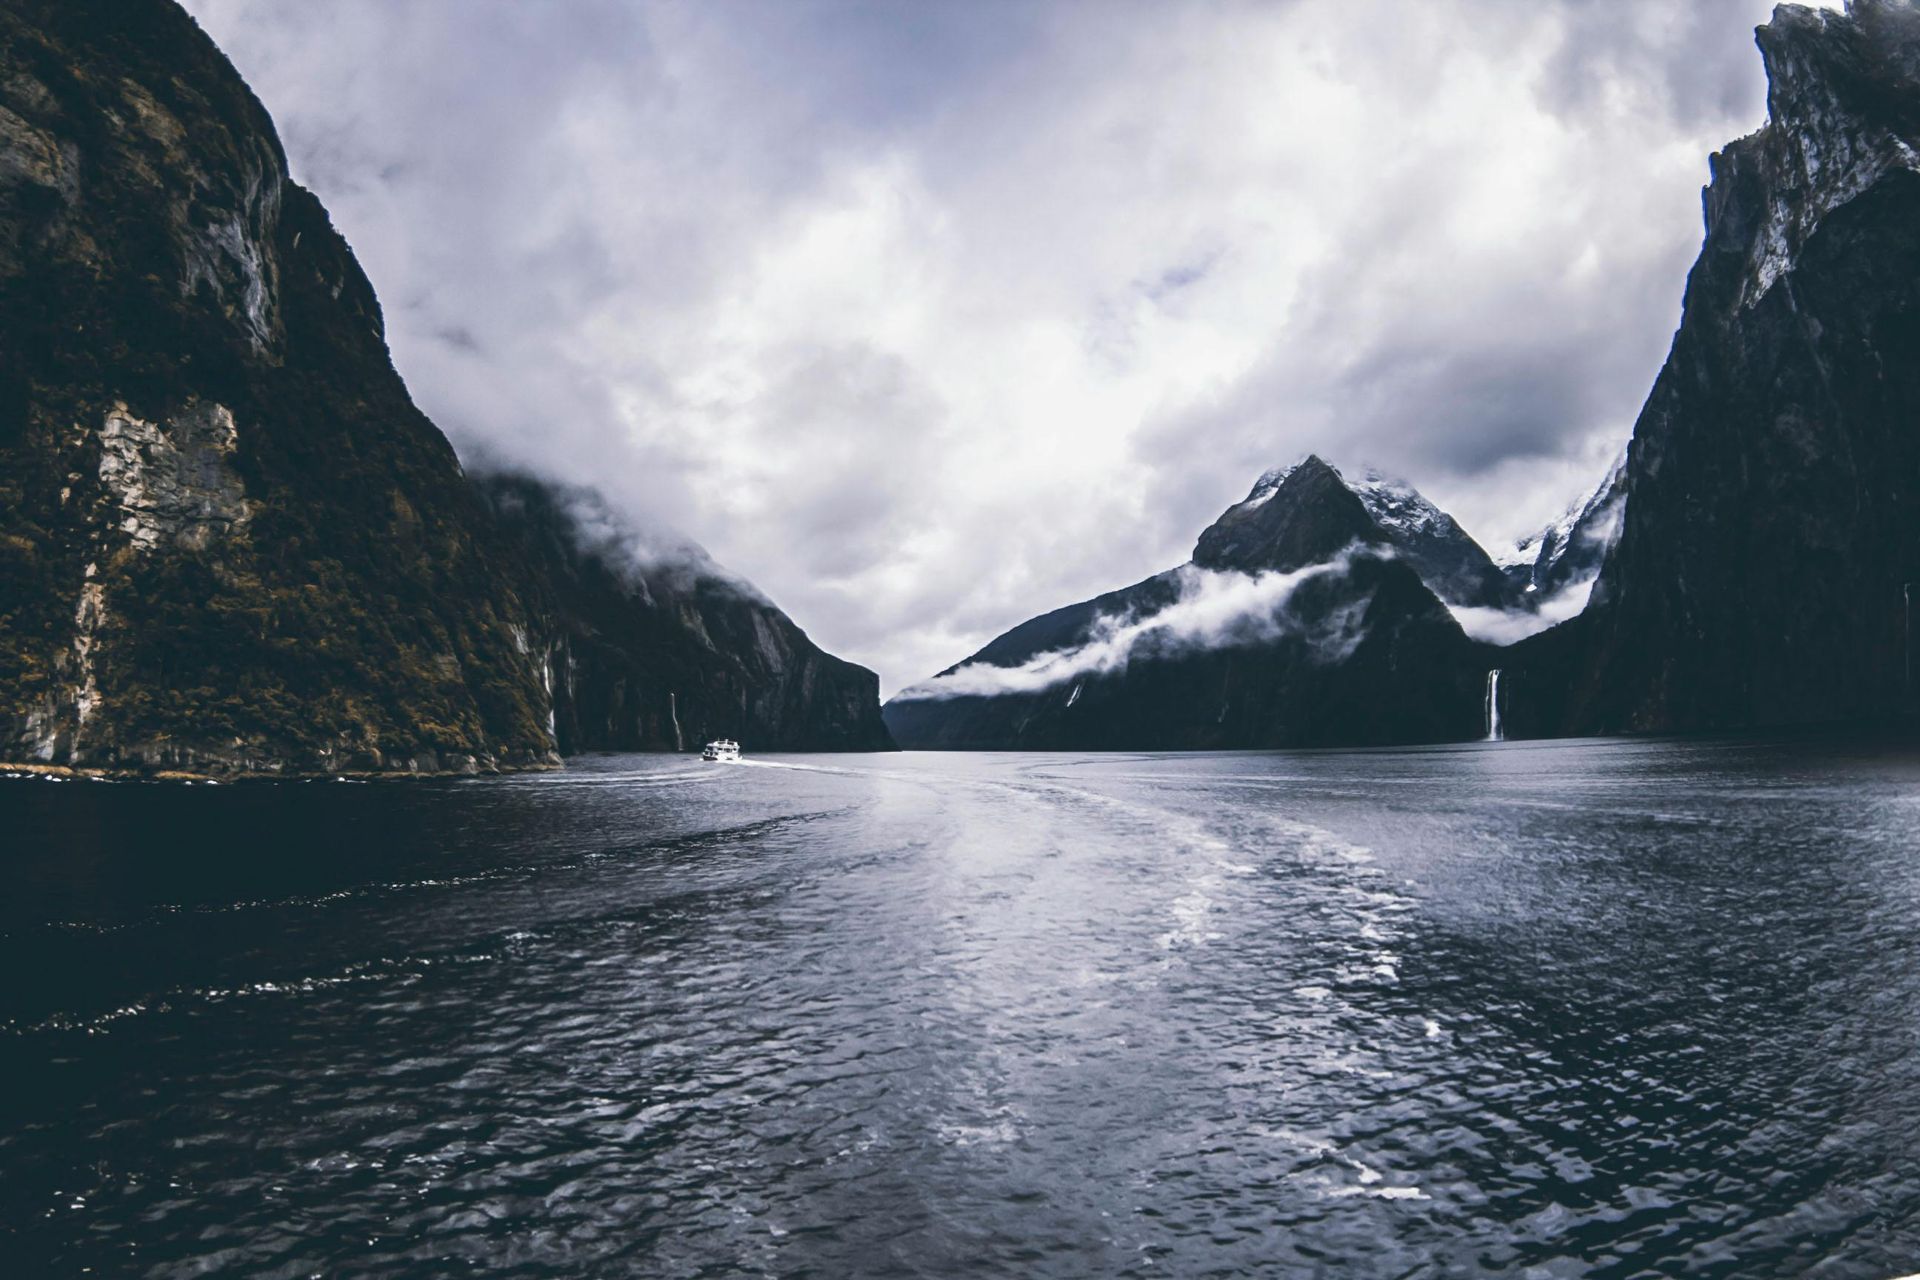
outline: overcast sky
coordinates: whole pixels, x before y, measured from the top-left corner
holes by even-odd
[[[1312,450],[1405,475],[1488,545],[1531,531],[1597,478],[1622,442],[1667,348],[1697,242],[1707,153],[1763,122],[1765,85],[1751,31],[1771,7],[1759,0],[1065,0],[679,0],[187,0],[274,114],[298,179],[319,193],[380,291],[396,362],[418,401],[471,461],[487,454],[601,488],[616,506],[687,533],[778,601],[824,647],[879,670],[887,693],[933,673],[1024,618],[1168,568],[1261,471]]]

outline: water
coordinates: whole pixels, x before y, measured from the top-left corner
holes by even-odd
[[[1485,701],[1488,730],[1487,737],[1488,741],[1497,742],[1503,740],[1499,694],[1500,669],[1493,669],[1488,672],[1488,680]]]
[[[12,1275],[200,1275],[1741,1276],[1887,1277],[1920,1265],[1920,762],[1894,750],[1830,742],[1509,744],[1412,751],[1233,755],[813,757],[718,767],[659,757],[597,758],[558,776],[419,784],[162,787],[17,782],[0,785],[4,864],[0,1241]]]

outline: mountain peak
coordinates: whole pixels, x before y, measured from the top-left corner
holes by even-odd
[[[1268,501],[1295,472],[1304,469],[1311,471],[1334,469],[1316,453],[1309,453],[1299,461],[1270,469],[1262,473],[1239,506],[1244,507],[1257,507]]]
[[[1768,124],[1712,157],[1712,182],[1704,197],[1709,246],[1746,249],[1748,267],[1735,302],[1750,307],[1792,266],[1813,230],[1830,213],[1867,192],[1892,171],[1920,171],[1920,155],[1913,143],[1920,138],[1920,10],[1904,0],[1852,0],[1845,13],[1783,4],[1755,34],[1769,78]],[[1755,194],[1761,195],[1759,224],[1751,222]]]
[[[1756,40],[1768,78],[1770,123],[1781,125],[1805,120],[1805,109],[1813,100],[1835,94],[1848,97],[1863,91],[1877,91],[1883,95],[1911,94],[1920,84],[1920,7],[1911,0],[1850,0],[1844,12],[1789,3],[1777,5],[1770,20],[1756,29]],[[1893,104],[1889,95],[1881,106]]]
[[[1329,560],[1353,543],[1378,544],[1385,540],[1358,498],[1337,470],[1313,453],[1296,464],[1265,473],[1243,501],[1231,507],[1200,535],[1192,560],[1202,568],[1256,572],[1272,570],[1287,572]]]
[[[1777,6],[1770,21],[1756,29],[1756,39],[1768,78],[1769,128],[1774,131],[1800,131],[1814,142],[1838,122],[1835,109],[1863,120],[1875,119],[1897,132],[1910,132],[1914,124],[1913,95],[1920,87],[1920,11],[1911,0],[1851,0],[1844,12],[1787,4]]]
[[[1193,558],[1201,567],[1287,571],[1325,560],[1351,544],[1390,546],[1409,561],[1436,594],[1450,604],[1484,606],[1512,603],[1508,581],[1482,548],[1452,518],[1406,481],[1370,466],[1344,471],[1311,452],[1297,463],[1264,472],[1244,500],[1229,509],[1200,537]]]

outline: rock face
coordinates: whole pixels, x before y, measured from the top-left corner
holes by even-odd
[[[876,674],[823,652],[786,616],[749,585],[729,575],[693,544],[639,534],[589,490],[561,489],[522,475],[491,475],[476,480],[496,518],[534,570],[544,680],[552,692],[553,728],[562,753],[595,750],[691,750],[716,737],[736,737],[754,750],[867,751],[894,747],[881,718]]]
[[[315,197],[291,181],[269,117],[211,42],[171,0],[9,0],[0,7],[0,761],[114,769],[211,771],[472,770],[557,764],[556,716],[546,657],[573,644],[572,618],[591,616],[578,582],[544,583],[526,556],[522,530],[501,528],[439,431],[415,408],[389,360],[376,296]],[[824,738],[840,741],[848,676],[767,616],[719,612],[693,604],[717,650],[740,643],[739,680],[768,673],[771,653],[796,661],[774,679],[781,715],[794,743],[812,690],[825,690]],[[622,723],[627,703],[601,708],[590,693],[564,703],[580,744],[669,744],[658,732],[630,740],[584,726]],[[635,664],[648,657],[646,640],[612,639]]]
[[[551,762],[538,667],[510,639],[531,620],[447,443],[410,402],[388,359],[375,295],[316,200],[290,181],[270,120],[215,48],[174,5],[16,1],[0,9],[0,661],[0,760],[111,767],[204,769],[472,769]]]
[[[1476,737],[1483,731],[1484,648],[1470,641],[1397,543],[1404,531],[1384,527],[1363,497],[1324,461],[1313,458],[1271,474],[1201,535],[1191,563],[1122,590],[1043,615],[1005,633],[961,664],[893,698],[885,709],[887,724],[903,747],[974,749],[1049,748],[1138,749],[1232,748],[1432,741]]]
[[[1705,199],[1706,232],[1671,353],[1637,422],[1626,471],[1627,503],[1620,536],[1575,637],[1544,636],[1519,648],[1509,663],[1542,688],[1541,731],[1690,730],[1882,717],[1913,706],[1910,667],[1911,584],[1920,583],[1920,153],[1920,14],[1906,4],[1856,0],[1845,14],[1782,6],[1758,35],[1770,80],[1768,124],[1715,156]]]

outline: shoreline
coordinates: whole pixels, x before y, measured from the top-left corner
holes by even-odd
[[[205,772],[183,769],[142,769],[22,763],[0,761],[0,780],[30,780],[210,784],[281,781],[285,782],[417,780],[482,777],[526,773],[557,772],[565,770],[565,762],[498,765],[488,768],[462,769],[294,770],[242,770]]]

